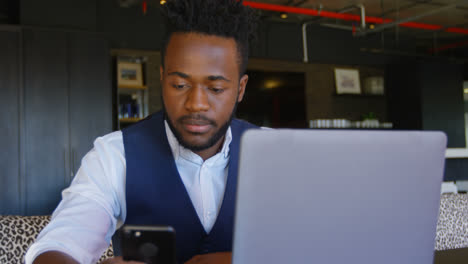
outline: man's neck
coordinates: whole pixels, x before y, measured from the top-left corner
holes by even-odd
[[[207,149],[200,151],[194,151],[194,153],[196,153],[198,155],[205,161],[215,155],[220,151],[222,150],[223,145],[225,138],[225,136],[224,136],[218,140],[218,142],[211,147]]]

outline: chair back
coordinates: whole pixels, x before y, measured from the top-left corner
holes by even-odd
[[[50,216],[30,216],[0,215],[0,264],[11,264],[24,263],[24,257],[29,247],[35,241],[41,230],[50,222]],[[112,242],[107,250],[102,255],[98,262],[99,263],[108,258],[113,257],[113,253]]]
[[[468,194],[459,194],[447,193],[441,195],[440,207],[436,235],[435,250],[442,250],[462,248],[468,247]]]

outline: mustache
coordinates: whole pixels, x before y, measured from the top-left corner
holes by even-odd
[[[178,122],[185,124],[196,125],[209,125],[216,126],[216,122],[203,115],[199,114],[195,114],[191,115],[187,115],[183,116],[178,119]]]

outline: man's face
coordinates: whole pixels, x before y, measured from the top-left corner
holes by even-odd
[[[242,100],[248,78],[246,74],[239,79],[239,68],[237,48],[235,39],[191,33],[176,33],[171,36],[165,53],[164,70],[161,66],[161,77],[163,101],[168,121],[174,134],[182,145],[196,152],[204,150],[214,146],[222,140],[233,114],[236,104]]]

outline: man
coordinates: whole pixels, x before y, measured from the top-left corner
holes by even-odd
[[[63,199],[54,213],[51,222],[41,233],[26,255],[26,263],[95,263],[102,253],[106,249],[115,230],[123,224],[170,225],[176,229],[178,258],[179,263],[229,263],[232,239],[233,215],[239,141],[242,133],[253,125],[232,118],[237,105],[243,99],[248,79],[245,74],[248,52],[248,40],[253,35],[256,15],[251,10],[235,0],[170,0],[163,9],[167,22],[167,32],[162,48],[162,65],[160,69],[164,110],[122,131],[118,131],[97,139],[92,150],[83,158],[82,165],[70,187],[63,192]],[[123,263],[121,257],[107,260],[107,263]]]

